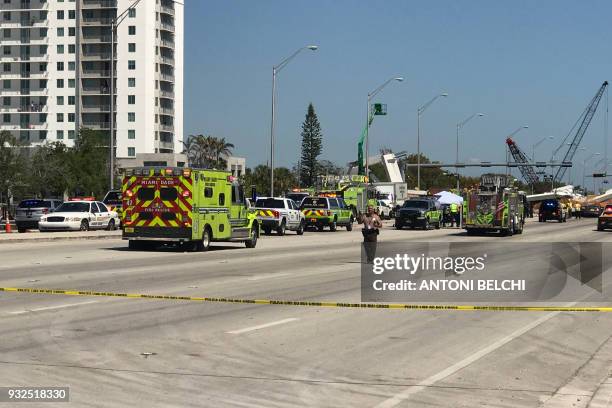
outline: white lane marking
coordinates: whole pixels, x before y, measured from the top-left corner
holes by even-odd
[[[240,334],[244,333],[258,330],[278,325],[295,321],[300,320],[297,318],[289,318],[285,319],[269,323],[256,326],[254,326],[242,329],[231,331],[225,332],[228,334]]]
[[[52,310],[64,308],[71,307],[79,306],[89,304],[98,303],[98,301],[89,301],[85,302],[67,304],[38,308],[18,311],[8,312],[8,314],[15,315],[23,314],[28,313],[42,311]]]
[[[288,276],[292,274],[288,273],[267,273],[269,274],[264,274],[254,275],[248,278],[249,281],[253,281],[265,279],[280,277]]]
[[[501,347],[529,331],[560,313],[561,312],[552,312],[513,332],[507,336],[487,346],[464,359],[429,377],[420,382],[416,385],[405,390],[399,393],[375,406],[375,408],[391,408],[401,403],[412,395],[421,391],[426,388],[468,366],[479,359]]]

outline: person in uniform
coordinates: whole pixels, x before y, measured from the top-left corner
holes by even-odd
[[[382,228],[382,222],[379,216],[375,212],[373,207],[369,205],[364,215],[362,215],[360,221],[363,225],[362,232],[365,241],[363,241],[368,264],[369,263],[373,262],[376,253],[377,239],[379,233],[379,229]]]

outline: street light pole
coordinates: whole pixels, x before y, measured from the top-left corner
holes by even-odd
[[[110,190],[114,189],[115,146],[115,134],[114,130],[115,124],[114,112],[115,106],[114,100],[115,96],[115,82],[114,78],[115,74],[115,39],[117,35],[117,28],[129,13],[129,11],[135,8],[141,0],[135,0],[129,7],[111,21],[111,47],[110,80],[110,124],[109,161],[109,168]]]
[[[292,54],[273,67],[272,72],[272,95],[271,118],[270,143],[270,196],[274,197],[274,173],[275,139],[275,121],[276,99],[276,77],[278,73],[283,68],[295,57],[302,51],[308,49],[315,52],[319,47],[315,45],[309,45],[298,49]]]
[[[460,183],[459,178],[459,169],[458,165],[459,161],[459,135],[460,131],[469,121],[475,117],[482,117],[485,115],[482,113],[475,113],[470,116],[461,122],[457,123],[456,130],[456,178],[457,176],[456,184],[456,188],[459,194]]]
[[[402,82],[405,79],[402,77],[392,77],[385,82],[373,91],[368,93],[367,100],[366,125],[365,144],[366,144],[365,161],[366,176],[369,178],[369,129],[370,125],[371,105],[371,100],[384,88],[392,81]]]
[[[420,139],[420,117],[428,107],[440,97],[447,97],[449,93],[442,93],[437,95],[430,100],[426,103],[417,109],[417,190],[421,191],[420,190],[420,167],[421,162]]]

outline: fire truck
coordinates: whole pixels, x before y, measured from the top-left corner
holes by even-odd
[[[463,215],[464,219],[463,225],[469,235],[488,232],[497,232],[502,235],[522,234],[525,221],[525,211],[527,207],[526,194],[513,186],[514,178],[508,175],[488,174],[483,174],[477,188],[467,190],[464,195]]]
[[[326,176],[319,176],[317,182],[318,186],[316,195],[322,197],[335,198],[333,197],[343,198],[347,206],[351,209],[354,218],[356,218],[361,214],[365,213],[367,206],[370,205],[376,208],[377,206],[376,191],[375,187],[371,184],[366,176],[360,175],[349,175],[339,176],[330,175]]]
[[[195,251],[204,251],[209,249],[211,242],[220,241],[244,242],[247,248],[255,248],[259,234],[259,224],[254,213],[248,209],[243,188],[229,172],[186,168],[138,167],[126,169],[122,184],[123,239],[128,240],[130,249],[148,249],[159,243],[172,243],[179,244]]]

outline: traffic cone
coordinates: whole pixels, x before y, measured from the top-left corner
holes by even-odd
[[[7,216],[5,220],[5,233],[11,233],[12,231],[11,232],[10,218],[7,212]]]

